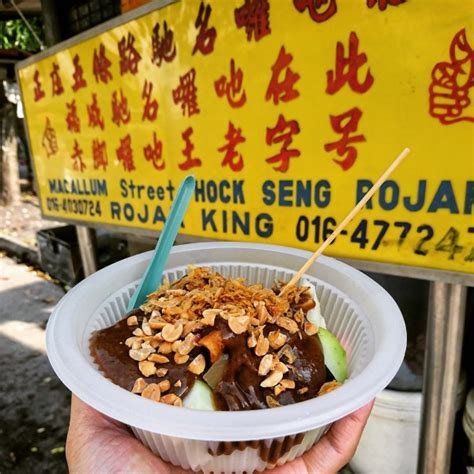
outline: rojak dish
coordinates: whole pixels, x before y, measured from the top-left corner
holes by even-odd
[[[347,379],[346,353],[337,338],[326,329],[314,288],[311,284],[286,289],[283,282],[276,282],[271,289],[255,284],[249,285],[242,279],[225,277],[208,268],[198,267],[189,269],[186,275],[171,284],[165,284],[150,295],[145,303],[112,326],[92,333],[90,344],[91,355],[104,376],[121,387],[138,395],[158,402],[195,409],[233,411],[272,408],[304,401],[322,395],[335,389]]]

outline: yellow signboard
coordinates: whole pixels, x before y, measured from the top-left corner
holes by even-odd
[[[114,225],[136,229],[160,230],[179,182],[188,174],[196,175],[197,188],[182,231],[186,234],[220,239],[265,242],[315,250],[406,145],[412,153],[326,253],[336,256],[466,272],[474,269],[474,180],[473,157],[474,104],[474,12],[469,2],[397,0],[238,0],[212,1],[182,0],[84,40],[58,48],[22,63],[18,70],[43,214],[47,217],[76,222]]]

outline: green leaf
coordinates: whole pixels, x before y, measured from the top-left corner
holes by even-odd
[[[36,52],[40,50],[40,46],[34,36],[25,24],[23,20],[19,19],[15,20],[0,21],[0,48],[8,49],[15,47],[28,52]],[[41,17],[32,17],[28,19],[30,25],[43,43],[44,41],[44,25]]]

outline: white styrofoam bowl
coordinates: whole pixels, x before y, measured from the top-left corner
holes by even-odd
[[[314,284],[328,328],[335,334],[346,349],[350,376],[343,386],[324,396],[293,405],[270,409],[234,412],[207,412],[169,406],[139,397],[113,384],[99,372],[89,353],[89,341],[92,331],[112,325],[123,316],[129,299],[145,270],[152,255],[148,252],[121,261],[97,272],[69,291],[57,305],[48,323],[46,338],[49,359],[58,376],[69,389],[85,402],[102,413],[130,426],[137,437],[162,458],[184,468],[209,472],[251,472],[282,464],[302,454],[320,438],[333,422],[356,410],[374,398],[393,378],[402,362],[406,346],[406,331],[402,316],[396,304],[386,291],[364,274],[332,258],[320,257],[305,276]],[[163,276],[172,281],[184,275],[188,264],[208,266],[227,276],[244,276],[249,283],[260,282],[269,287],[275,280],[288,281],[310,256],[309,252],[286,247],[244,243],[213,243],[183,244],[172,249]],[[272,453],[269,459],[263,453]],[[217,455],[222,451],[230,453]]]

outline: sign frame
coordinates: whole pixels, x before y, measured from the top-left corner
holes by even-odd
[[[146,15],[154,11],[179,2],[179,0],[155,0],[144,5],[105,22],[49,48],[16,64],[15,69],[21,95],[23,100],[23,93],[19,76],[19,71],[59,52],[83,42],[105,32]],[[379,273],[420,279],[474,287],[474,273],[444,270],[418,266],[380,262],[362,259],[335,257],[363,271]],[[104,228],[124,234],[131,234],[131,228],[117,224],[109,224],[92,222],[79,219],[72,220],[59,216],[49,216],[44,214],[42,207],[40,207],[42,219],[48,220],[69,223],[79,226],[84,226],[92,228]],[[156,238],[160,232],[147,229],[133,228],[133,234]],[[182,235],[187,242],[208,240],[225,241],[225,239],[215,239],[188,235],[183,233]],[[27,141],[30,154],[32,154],[32,150],[26,117],[28,113],[25,107],[25,116],[24,123],[26,130]],[[33,165],[35,169],[34,178],[36,189],[39,189],[35,162],[32,158]]]

